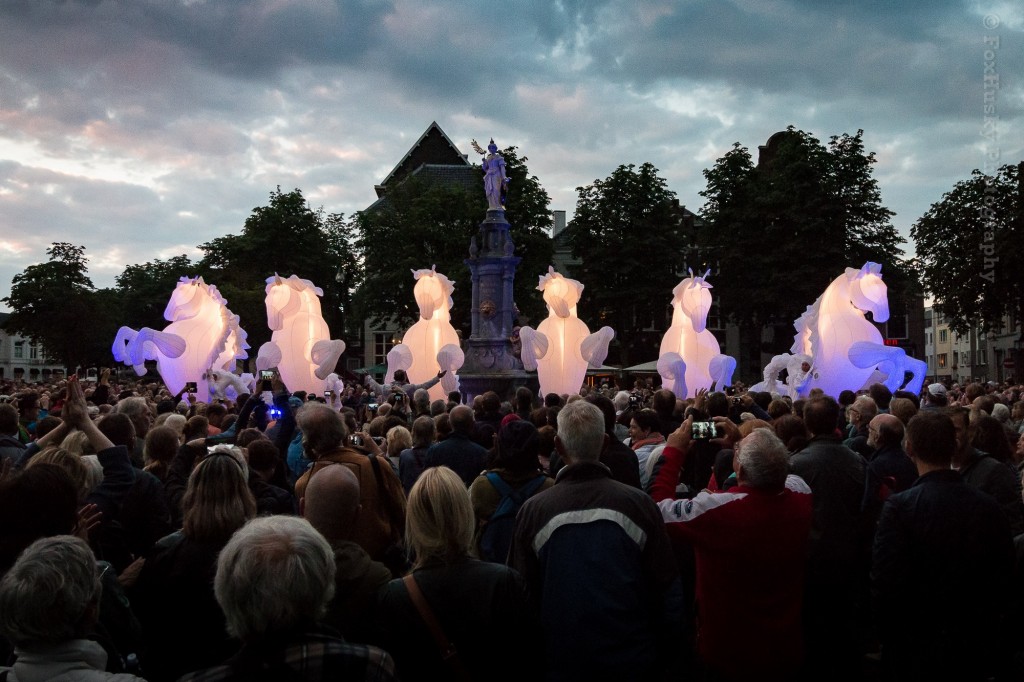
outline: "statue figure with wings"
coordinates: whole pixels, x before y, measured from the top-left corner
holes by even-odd
[[[492,137],[486,151],[479,146],[475,139],[470,142],[476,152],[482,155],[482,168],[485,174],[484,178],[485,192],[487,197],[489,209],[503,209],[507,195],[509,179],[506,174],[504,158],[497,152],[497,147]]]

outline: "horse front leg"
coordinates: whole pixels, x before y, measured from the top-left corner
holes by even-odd
[[[682,399],[687,398],[687,387],[685,381],[686,365],[681,355],[675,352],[662,353],[657,362],[657,370],[663,381],[663,386],[671,390],[676,397]]]
[[[877,368],[882,372],[887,372],[887,378],[883,383],[891,391],[896,391],[902,386],[904,379],[904,371],[907,357],[904,350],[898,347],[886,346],[870,342],[859,342],[852,344],[847,356],[854,366],[862,369]]]
[[[319,379],[324,380],[328,376],[335,371],[335,367],[346,347],[344,341],[340,340],[320,340],[313,344],[311,351],[311,359],[316,368],[313,374]]]
[[[112,351],[115,361],[126,364],[130,364],[127,348],[138,333],[133,329],[127,326],[122,326],[118,331],[112,346]]]
[[[179,335],[149,328],[142,328],[126,347],[126,354],[138,374],[145,374],[144,362],[148,359],[157,359],[159,355],[174,359],[180,357],[184,352],[187,345],[185,339]]]
[[[723,354],[719,354],[712,358],[709,364],[709,372],[713,381],[712,390],[721,391],[726,387],[731,385],[737,362],[733,357]]]

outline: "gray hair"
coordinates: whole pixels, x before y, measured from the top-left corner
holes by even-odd
[[[413,405],[420,414],[429,412],[430,400],[429,392],[426,389],[420,388],[413,393]]]
[[[254,519],[238,530],[220,553],[214,585],[216,598],[225,616],[228,633],[244,641],[275,631],[286,630],[306,621],[317,621],[322,618],[333,595],[336,569],[333,553],[329,544],[306,520],[292,516],[278,515]]]
[[[581,461],[598,461],[603,448],[605,436],[605,418],[603,412],[595,405],[584,400],[579,400],[568,404],[559,411],[557,418],[557,437],[564,447],[565,453],[572,462]]]
[[[349,436],[348,428],[340,414],[328,405],[315,402],[309,402],[302,406],[296,415],[297,426],[302,433],[306,448],[318,456],[343,445]]]
[[[878,409],[877,404],[874,399],[868,396],[859,396],[850,407],[856,410],[860,415],[862,423],[867,423],[878,414]]]
[[[757,428],[737,444],[735,455],[742,472],[742,479],[740,483],[756,489],[771,490],[779,490],[783,488],[789,472],[788,451],[785,445],[769,428]]]
[[[614,408],[618,412],[624,411],[628,407],[630,395],[628,391],[618,391],[615,395],[612,400]]]
[[[99,599],[101,586],[93,553],[84,541],[74,536],[62,535],[38,540],[25,549],[0,583],[0,632],[17,645],[36,643],[57,643],[86,636],[93,626]]]
[[[145,398],[136,396],[123,399],[118,402],[115,409],[116,413],[124,414],[133,419],[139,415],[149,411],[149,407]]]

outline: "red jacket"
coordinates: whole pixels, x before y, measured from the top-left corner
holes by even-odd
[[[760,679],[784,678],[798,667],[803,657],[801,618],[804,564],[812,516],[811,490],[801,478],[790,475],[782,492],[767,492],[741,485],[722,493],[703,492],[690,500],[674,500],[674,492],[685,455],[675,448],[665,447],[665,463],[657,477],[652,491],[672,540],[692,543],[696,557],[696,595],[698,619],[698,650],[706,664],[727,678]]]

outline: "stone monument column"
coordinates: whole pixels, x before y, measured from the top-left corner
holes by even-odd
[[[511,396],[517,386],[525,384],[528,377],[520,360],[513,354],[511,338],[515,316],[513,289],[516,267],[522,259],[514,255],[514,246],[503,208],[490,208],[476,235],[471,240],[469,258],[464,261],[470,270],[472,283],[471,335],[464,343],[465,363],[459,372],[460,384],[466,396],[470,399],[488,390],[494,390],[505,399]]]

